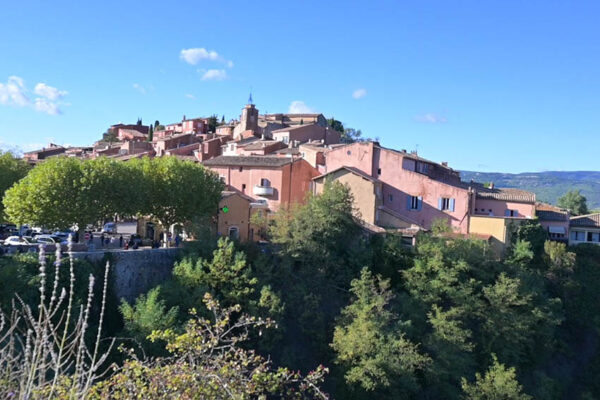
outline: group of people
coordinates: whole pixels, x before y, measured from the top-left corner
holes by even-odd
[[[131,235],[127,241],[122,234],[119,237],[106,235],[102,233],[99,238],[100,242],[100,247],[116,247],[116,242],[118,239],[118,247],[126,250],[130,249],[138,249],[142,241],[141,237],[138,235]],[[177,233],[173,239],[172,234],[168,232],[167,239],[169,246],[167,247],[172,247],[172,243],[174,240],[175,247],[179,247],[182,241],[182,237]],[[152,240],[151,247],[154,248],[160,248],[164,244],[163,240]],[[89,233],[88,246],[92,247],[94,244],[94,237],[92,233]]]

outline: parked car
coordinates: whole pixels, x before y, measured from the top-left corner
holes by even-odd
[[[105,223],[101,231],[103,233],[107,233],[112,234],[117,233],[117,226],[115,222],[107,222],[109,223]]]
[[[36,245],[37,243],[35,239],[30,236],[9,236],[4,242],[4,247],[9,248],[13,247],[17,249],[17,251],[21,252],[28,251],[36,251]]]
[[[53,245],[58,244],[63,245],[67,245],[67,241],[65,238],[58,236],[52,235],[40,234],[35,237],[35,239],[38,243],[45,244],[51,244]]]
[[[68,240],[68,236],[71,235],[75,238],[75,236],[74,232],[70,230],[65,230],[67,231],[55,231],[52,235],[60,238],[63,240]]]

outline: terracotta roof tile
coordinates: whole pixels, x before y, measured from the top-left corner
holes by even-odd
[[[580,216],[570,218],[570,226],[591,227],[600,228],[600,212],[595,214],[591,214]]]
[[[293,162],[292,158],[271,156],[220,156],[207,160],[202,163],[207,166],[244,166],[267,167],[281,167]]]
[[[511,201],[520,202],[531,203],[535,202],[535,194],[524,190],[509,188],[496,188],[492,189],[481,187],[477,188],[477,198],[484,199],[488,199],[506,201]]]

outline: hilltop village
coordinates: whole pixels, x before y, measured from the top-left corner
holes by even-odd
[[[326,181],[338,181],[348,185],[354,198],[357,219],[367,233],[384,234],[391,231],[401,235],[406,245],[412,245],[417,232],[430,230],[436,221],[445,219],[455,234],[487,240],[500,255],[510,242],[511,227],[536,217],[547,231],[549,239],[575,244],[585,242],[600,243],[600,215],[573,217],[565,210],[536,201],[535,193],[515,189],[495,187],[493,183],[462,182],[460,174],[445,162],[433,162],[407,150],[386,148],[376,141],[353,141],[343,137],[342,132],[322,114],[261,114],[250,98],[249,103],[243,107],[239,119],[218,123],[215,118],[182,118],[181,122],[166,125],[120,124],[112,125],[101,140],[88,147],[67,147],[51,144],[46,148],[25,153],[24,158],[33,165],[51,157],[63,156],[91,159],[103,156],[124,161],[134,158],[172,156],[201,164],[217,173],[226,186],[220,204],[217,226],[219,235],[228,236],[243,241],[259,241],[265,237],[264,228],[252,222],[304,201],[308,193],[320,194]]]

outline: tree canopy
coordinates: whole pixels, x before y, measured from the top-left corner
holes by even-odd
[[[77,223],[79,227],[119,215],[148,215],[156,218],[165,228],[176,222],[182,223],[195,217],[211,215],[217,206],[222,185],[215,175],[200,165],[170,157],[137,160],[125,163],[104,158],[83,161],[74,158],[57,157],[48,160],[32,169],[23,179],[7,191],[3,201],[9,220],[22,224],[27,223],[50,228],[68,228]]]
[[[13,153],[0,151],[0,198],[2,198],[7,190],[26,175],[30,168],[30,166],[23,160],[16,157]],[[4,206],[0,201],[0,220],[4,220]]]
[[[580,190],[571,190],[564,195],[558,199],[557,205],[570,211],[572,215],[576,215],[575,216],[588,214],[587,201],[586,197],[581,194]]]

